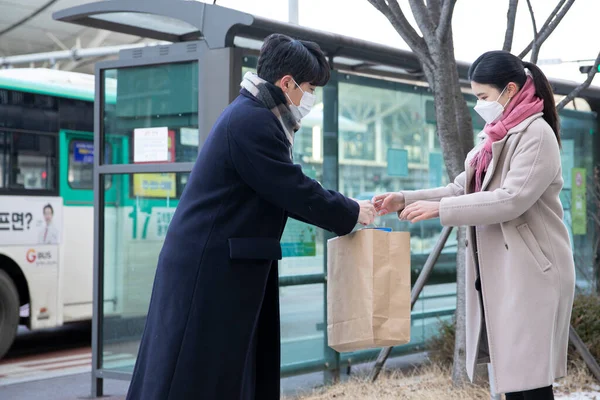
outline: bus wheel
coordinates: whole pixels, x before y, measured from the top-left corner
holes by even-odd
[[[0,358],[2,358],[10,348],[15,338],[17,332],[19,321],[19,298],[17,290],[11,278],[2,270],[0,270]]]

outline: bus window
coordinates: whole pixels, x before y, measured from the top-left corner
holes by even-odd
[[[11,190],[56,191],[57,187],[57,166],[56,159],[57,149],[55,136],[35,133],[22,132],[0,131],[0,162],[1,188]]]
[[[89,190],[93,189],[94,145],[92,140],[71,140],[69,144],[68,181],[69,186],[73,189],[82,189]],[[110,159],[111,146],[107,143],[105,154],[106,159]],[[105,180],[105,189],[109,189],[111,185],[111,180]]]

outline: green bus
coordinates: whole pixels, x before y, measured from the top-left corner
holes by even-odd
[[[0,70],[0,358],[8,351],[15,337],[19,323],[33,330],[59,326],[67,323],[92,319],[93,249],[93,170],[95,153],[93,137],[94,111],[94,76],[57,70],[24,68]],[[188,174],[136,174],[132,176],[115,175],[103,181],[106,192],[106,246],[105,263],[115,267],[106,270],[106,282],[115,282],[105,286],[105,313],[144,319],[147,308],[146,292],[140,293],[138,302],[134,297],[140,292],[135,286],[152,284],[153,273],[143,273],[144,268],[153,270],[169,223]],[[173,117],[169,126],[160,128],[168,138],[168,162],[174,160],[175,154],[183,154],[192,162],[197,154],[198,128],[178,125]],[[132,157],[131,141],[134,135],[123,134],[122,126],[106,141],[104,155],[106,163],[124,163]],[[115,113],[116,83],[107,78],[106,103]],[[126,271],[118,277],[119,265],[139,266],[139,273],[132,277]]]

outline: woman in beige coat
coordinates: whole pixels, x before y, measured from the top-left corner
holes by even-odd
[[[414,222],[439,217],[443,226],[468,226],[466,272],[466,309],[467,371],[472,380],[476,363],[492,363],[496,390],[507,395],[507,399],[553,399],[552,385],[555,379],[566,375],[569,322],[574,294],[575,276],[573,257],[568,231],[563,222],[563,208],[558,197],[563,185],[560,157],[559,121],[551,88],[541,69],[506,52],[487,52],[474,62],[469,72],[472,89],[478,100],[475,109],[487,122],[478,145],[468,154],[463,172],[449,185],[442,188],[390,193],[376,196],[373,201],[380,214],[398,212],[400,218]]]

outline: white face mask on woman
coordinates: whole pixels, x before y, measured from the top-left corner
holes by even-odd
[[[299,106],[295,105],[287,93],[286,94],[290,102],[290,109],[298,121],[305,117],[311,110],[316,100],[316,96],[303,90],[297,82],[292,78],[293,81],[303,93]]]
[[[491,124],[497,121],[502,115],[506,106],[510,100],[510,97],[504,106],[498,102],[498,101],[506,89],[506,86],[495,101],[478,100],[474,110],[485,120],[487,124]]]

